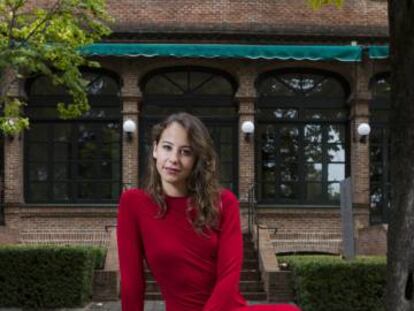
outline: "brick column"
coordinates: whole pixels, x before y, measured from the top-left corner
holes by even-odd
[[[4,211],[5,225],[10,229],[19,229],[20,225],[20,207],[24,202],[24,176],[23,169],[24,165],[23,158],[23,144],[24,132],[13,136],[5,136],[4,140]],[[12,87],[9,92],[9,95],[18,97],[24,102],[26,99],[23,82],[19,80]]]
[[[24,189],[23,184],[23,134],[12,137],[5,137],[4,144],[4,190],[4,196],[5,204],[9,205],[12,204],[20,204],[24,203],[23,190]]]
[[[369,123],[369,106],[371,99],[371,95],[369,91],[369,79],[371,72],[362,64],[357,65],[355,80],[357,80],[355,92],[355,97],[352,103],[351,112],[350,129],[351,133],[351,174],[353,186],[354,223],[355,230],[369,225],[369,197],[370,189],[369,185],[370,181],[369,172],[369,139],[364,143],[360,142],[360,138],[357,132],[358,125],[362,123]]]
[[[138,133],[139,123],[138,125],[139,117],[139,105],[141,101],[141,93],[138,86],[137,75],[133,72],[125,72],[122,76],[124,83],[122,90],[122,96],[123,108],[122,112],[123,116],[123,121],[129,119],[135,122],[136,126],[136,130],[132,135],[132,141],[128,141],[124,132],[122,138],[122,182],[124,188],[137,187],[138,185],[138,155],[139,137]]]
[[[255,144],[254,133],[247,141],[245,138],[245,134],[241,130],[242,124],[246,121],[250,121],[254,123],[254,98],[242,97],[238,98],[239,104],[239,124],[238,128],[239,132],[239,199],[242,202],[247,202],[248,198],[248,193],[250,188],[254,183],[255,162],[254,155],[254,150]]]
[[[254,138],[255,134],[251,135],[250,140],[245,140],[245,136],[240,129],[244,121],[252,121],[254,124],[254,113],[255,97],[254,80],[255,76],[253,72],[243,69],[239,74],[239,88],[236,95],[239,105],[239,127],[238,125],[239,137],[239,199],[242,204],[247,202],[249,189],[254,185],[255,167],[254,151],[255,145],[255,140]],[[255,125],[255,131],[257,128],[256,123]]]

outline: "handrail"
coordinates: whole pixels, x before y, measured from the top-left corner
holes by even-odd
[[[253,237],[253,226],[255,222],[256,215],[255,210],[255,202],[256,204],[255,195],[255,185],[254,183],[249,187],[248,194],[248,233],[251,240]]]

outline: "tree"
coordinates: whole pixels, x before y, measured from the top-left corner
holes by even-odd
[[[80,116],[90,108],[87,101],[86,82],[82,79],[79,67],[84,66],[98,67],[97,63],[86,59],[81,53],[80,48],[98,40],[111,32],[106,24],[112,20],[105,10],[105,0],[46,0],[39,6],[40,1],[24,0],[0,0],[0,107],[2,111],[0,118],[0,130],[6,134],[12,134],[20,131],[29,126],[29,120],[21,115],[21,111],[24,100],[15,96],[11,91],[18,81],[39,75],[45,75],[56,85],[64,86],[73,99],[73,103],[67,104],[59,103],[57,108],[62,118],[67,118]]]
[[[393,156],[391,162],[391,178],[392,190],[391,211],[388,232],[387,277],[386,300],[386,311],[414,311],[414,166],[414,72],[414,0],[388,0],[388,9],[390,36],[391,84],[391,152]],[[340,1],[332,0],[310,0],[314,8],[333,3],[340,5]]]

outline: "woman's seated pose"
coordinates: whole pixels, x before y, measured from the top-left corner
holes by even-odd
[[[153,128],[152,138],[153,144],[148,161],[148,169],[145,189],[131,189],[122,194],[119,205],[117,231],[119,261],[121,274],[121,298],[123,311],[142,311],[144,304],[145,281],[143,271],[144,258],[161,289],[167,311],[301,311],[294,304],[256,305],[248,306],[239,291],[239,282],[243,259],[243,243],[240,220],[238,201],[234,194],[228,190],[219,188],[217,174],[217,159],[212,140],[205,126],[198,118],[186,113],[179,113],[171,115]]]

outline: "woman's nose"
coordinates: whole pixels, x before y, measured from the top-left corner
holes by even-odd
[[[174,151],[170,153],[169,159],[172,163],[176,163],[178,160],[178,152]]]

